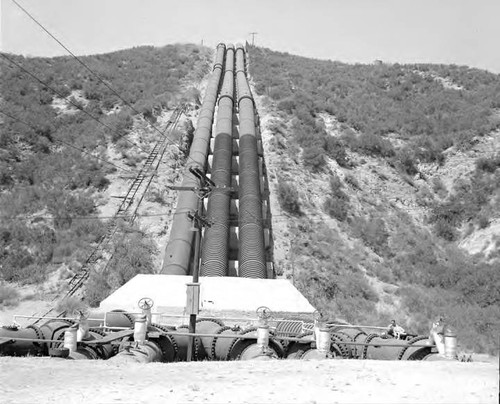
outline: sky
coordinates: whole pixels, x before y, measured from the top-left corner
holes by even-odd
[[[405,63],[451,63],[476,67],[500,73],[500,55],[497,42],[500,37],[500,0],[244,0],[16,0],[76,55],[100,53],[143,45],[161,46],[173,43],[194,43],[215,46],[218,42],[235,43],[253,40],[249,32],[257,32],[254,44],[303,56],[354,63],[370,63],[376,60]],[[5,52],[36,56],[65,55],[66,51],[52,39],[10,0],[0,0],[0,49]]]

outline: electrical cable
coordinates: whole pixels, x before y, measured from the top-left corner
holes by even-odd
[[[142,113],[136,109],[129,103],[117,92],[96,73],[67,47],[56,37],[47,29],[32,15],[15,0],[10,0],[20,9],[41,28],[76,60],[87,70],[111,91],[126,105],[132,109],[137,115]],[[165,137],[164,133],[161,132],[155,125],[151,124],[151,127],[156,131],[162,136]],[[171,144],[175,146],[181,151],[182,151],[179,146],[169,139],[167,139]],[[188,156],[188,159],[193,159]],[[0,55],[4,55],[0,53]]]
[[[5,220],[26,220],[43,219],[50,220],[55,219],[88,220],[95,220],[118,219],[126,219],[135,216],[131,214],[129,215],[98,216],[50,216],[0,216],[0,219]],[[139,217],[153,217],[172,216],[190,213],[190,211],[186,211],[182,212],[167,212],[161,213],[141,214],[134,215]],[[284,218],[276,221],[289,221],[295,217],[279,214],[277,215],[272,215],[272,219],[262,219],[262,222],[264,222],[278,218]],[[315,214],[315,215],[308,215],[309,222],[324,222],[325,218],[320,215]],[[319,219],[314,220],[310,219],[311,216],[316,217]],[[299,217],[294,219],[300,219]]]
[[[57,91],[44,81],[42,80],[19,64],[12,59],[8,57],[3,53],[0,53],[2,57],[19,68],[31,77],[36,80],[56,94],[63,99],[64,99],[72,105],[89,116],[89,117],[118,135],[117,140],[121,138],[132,145],[136,147],[146,153],[150,153],[133,142],[123,137],[129,134],[121,134],[112,128],[95,117],[78,104],[74,102],[69,98],[64,96],[61,92]]]
[[[67,47],[57,38],[51,33],[25,9],[15,0],[10,0],[27,15],[53,39],[62,47],[76,60],[95,77],[119,98],[126,105],[130,107],[137,114],[141,113],[137,110],[129,103],[117,92],[96,73]],[[155,125],[151,125],[161,136],[165,136]]]
[[[10,0],[15,4],[49,35],[51,37],[60,45],[95,77],[110,90],[121,100],[135,112],[141,114],[136,109],[125,100],[110,86],[103,80],[89,67],[60,41],[52,34],[39,22],[25,9],[15,0]],[[20,65],[10,59],[3,54],[0,54],[2,56],[20,68],[28,74],[63,98],[65,97],[38,78],[29,72]],[[80,109],[93,119],[107,127],[113,131],[113,129],[98,120],[86,111],[76,104],[69,100],[68,100],[71,104]],[[261,221],[257,217],[247,210],[245,209],[249,215],[253,217],[257,222]],[[160,135],[165,136],[155,125],[151,125],[153,129],[160,133]],[[144,151],[141,147],[134,145]],[[188,159],[192,159],[188,155]],[[176,146],[180,149],[178,145],[174,145]],[[170,140],[169,142],[173,144]]]

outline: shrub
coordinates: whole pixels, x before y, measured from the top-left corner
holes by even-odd
[[[304,165],[310,169],[314,172],[318,172],[322,170],[326,163],[323,150],[317,147],[309,147],[304,149],[303,153],[303,157]]]
[[[340,221],[346,220],[349,209],[350,208],[348,195],[342,190],[343,186],[344,186],[340,178],[334,173],[330,177],[329,181],[330,185],[330,192],[323,205],[324,211],[332,217]]]
[[[323,205],[324,211],[331,217],[336,219],[340,221],[345,221],[348,214],[348,210],[349,206],[345,199],[340,199],[335,197],[329,196],[325,201]]]
[[[365,153],[369,155],[385,157],[390,157],[394,156],[395,152],[392,145],[389,141],[384,139],[379,136],[370,133],[359,135],[356,144],[356,149],[361,152]]]
[[[496,171],[496,169],[500,167],[500,155],[491,158],[483,157],[482,157],[476,160],[476,169],[490,173],[492,173]]]
[[[359,217],[355,218],[351,224],[354,235],[362,239],[373,251],[379,255],[387,255],[389,248],[388,244],[389,234],[385,225],[385,221],[380,217],[374,217],[372,216],[367,219]]]
[[[100,273],[92,272],[87,282],[86,281],[85,299],[90,307],[98,307],[101,301],[110,295],[113,290],[112,289],[108,282],[106,274]]]
[[[399,163],[400,169],[405,173],[411,176],[413,176],[419,172],[416,166],[416,161],[413,152],[407,148],[405,148],[397,152],[397,159]]]
[[[345,147],[343,143],[335,137],[330,136],[326,138],[326,150],[329,156],[335,160],[341,167],[349,167],[349,163]]]
[[[153,242],[142,230],[124,225],[119,231],[114,241],[113,255],[105,269],[98,273],[94,271],[88,279],[86,291],[86,299],[91,307],[95,307],[112,292],[123,285],[138,274],[150,274],[154,273],[154,267],[153,256],[156,252],[156,247]]]
[[[6,284],[0,284],[0,307],[4,306],[8,307],[15,306],[19,303],[19,292],[13,287]]]
[[[279,180],[278,185],[278,200],[282,209],[289,213],[293,215],[301,215],[299,196],[298,192],[295,186],[291,183]]]
[[[79,298],[72,296],[63,299],[56,304],[56,310],[61,313],[63,313],[67,316],[77,316],[81,312],[87,312],[87,307],[86,303]]]
[[[435,193],[441,198],[445,198],[447,194],[447,190],[445,185],[440,177],[434,177],[432,180],[432,188]]]
[[[435,221],[434,228],[436,235],[450,242],[457,239],[457,233],[456,229],[452,224],[452,223],[444,218],[440,218]]]

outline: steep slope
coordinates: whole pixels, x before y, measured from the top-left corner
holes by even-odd
[[[433,315],[443,314],[457,327],[463,347],[493,351],[500,328],[500,273],[499,269],[500,169],[499,130],[500,76],[464,67],[433,65],[348,65],[337,62],[313,60],[260,48],[250,48],[250,69],[261,112],[267,165],[274,194],[273,224],[279,271],[294,282],[315,305],[333,317],[341,317],[353,322],[384,322],[393,317],[413,332],[426,333]]]
[[[107,54],[80,58],[85,66],[70,57],[48,58],[27,58],[4,54],[0,61],[1,75],[0,129],[0,280],[29,285],[21,288],[21,295],[13,299],[3,298],[15,294],[8,286],[0,286],[0,304],[13,304],[25,298],[35,301],[51,299],[67,289],[67,282],[82,266],[103,235],[110,218],[114,216],[133,180],[143,165],[152,147],[162,136],[174,108],[186,102],[187,108],[175,130],[171,133],[163,159],[137,212],[139,216],[131,226],[126,220],[118,223],[118,229],[106,252],[113,255],[105,273],[91,276],[88,299],[95,303],[139,272],[152,272],[161,265],[160,245],[165,242],[176,195],[166,187],[175,182],[179,173],[178,167],[183,164],[193,130],[192,120],[195,115],[204,76],[208,71],[212,56],[210,50],[192,45],[175,45],[162,48],[142,47]]]

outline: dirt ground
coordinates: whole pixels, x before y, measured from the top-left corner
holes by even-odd
[[[46,358],[12,358],[2,357],[0,361],[0,403],[239,403],[454,403],[497,403],[499,391],[499,371],[498,362],[397,362],[349,360],[306,361],[292,360],[224,362],[209,362],[119,365],[104,361],[76,361]]]

